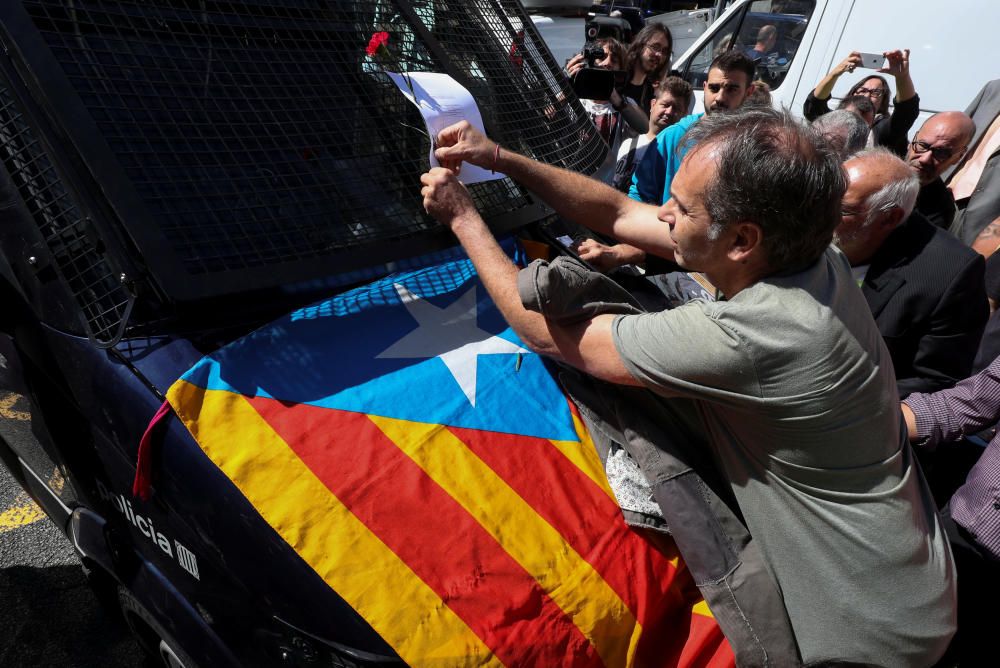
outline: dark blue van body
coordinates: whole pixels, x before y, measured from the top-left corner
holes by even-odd
[[[473,92],[491,135],[517,150],[582,172],[594,171],[607,150],[519,3],[510,0],[461,2],[261,0],[242,2],[13,0],[0,6],[0,217],[0,289],[6,308],[0,319],[0,384],[30,399],[32,437],[15,442],[0,438],[0,458],[74,544],[95,586],[118,600],[146,648],[181,666],[342,666],[400,664],[392,649],[300,559],[202,452],[179,420],[167,419],[153,449],[154,492],[147,502],[132,495],[139,442],[168,387],[205,354],[304,304],[395,270],[414,258],[454,243],[422,210],[416,187],[431,145],[418,115],[364,50],[373,30],[389,31],[398,62],[413,70],[446,72]],[[496,231],[544,223],[551,213],[528,192],[508,179],[471,188],[478,205]]]

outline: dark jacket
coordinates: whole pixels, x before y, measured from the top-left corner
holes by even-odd
[[[905,157],[908,143],[908,134],[919,114],[919,96],[915,94],[912,98],[895,104],[889,115],[877,114],[872,130],[875,145],[886,147],[901,157]],[[803,115],[810,122],[830,111],[829,104],[829,98],[822,100],[817,98],[811,90],[803,105]]]
[[[952,385],[969,375],[976,352],[989,312],[984,283],[985,264],[983,258],[948,233],[933,226],[917,212],[889,235],[874,256],[861,288],[890,353],[901,398],[915,391],[932,392]]]
[[[931,223],[937,227],[947,231],[955,218],[956,210],[955,202],[950,190],[946,186],[940,177],[920,188],[915,210],[921,214]]]
[[[612,447],[623,447],[639,466],[662,513],[665,526],[626,514],[626,518],[633,526],[658,528],[669,532],[741,666],[794,666],[802,664],[783,599],[758,547],[746,527],[730,489],[712,460],[697,402],[687,399],[666,399],[646,389],[606,383],[567,367],[559,377],[580,411],[603,461]],[[575,323],[602,313],[639,313],[639,303],[607,276],[585,269],[580,263],[561,257],[550,263],[536,261],[521,271],[518,277],[519,292],[524,306],[562,324]]]

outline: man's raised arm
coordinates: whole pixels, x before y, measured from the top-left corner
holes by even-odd
[[[614,315],[602,315],[572,326],[561,326],[550,322],[542,315],[524,308],[517,287],[518,269],[503,251],[478,213],[469,194],[450,169],[436,168],[421,176],[423,202],[426,211],[452,230],[473,262],[479,276],[504,318],[527,346],[534,351],[563,361],[601,379],[622,384],[637,385],[638,381],[626,369],[613,342],[611,330]]]
[[[595,231],[632,245],[646,252],[672,259],[673,245],[670,239],[668,226],[657,218],[657,207],[636,202],[611,187],[578,173],[538,162],[502,148],[463,121],[444,129],[437,138],[435,154],[441,165],[457,173],[465,162],[504,173],[534,192],[562,216]]]

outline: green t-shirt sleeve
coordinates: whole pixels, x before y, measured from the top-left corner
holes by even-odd
[[[661,395],[722,400],[761,396],[760,383],[748,348],[740,335],[724,322],[725,303],[691,302],[675,309],[654,313],[620,316],[613,322],[613,339],[620,358],[632,376]]]

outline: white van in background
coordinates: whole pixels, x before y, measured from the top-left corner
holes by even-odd
[[[927,116],[943,110],[964,110],[985,83],[1000,76],[1000,46],[997,32],[1000,21],[1000,3],[995,0],[954,0],[944,3],[915,0],[741,0],[733,4],[685,53],[676,59],[673,67],[696,88],[695,112],[703,111],[702,88],[713,55],[726,49],[735,36],[735,48],[751,49],[761,26],[772,23],[778,30],[778,40],[773,51],[762,58],[757,74],[771,86],[774,107],[784,106],[799,116],[807,95],[832,68],[852,51],[879,53],[895,49],[910,49],[910,73],[920,100],[921,118],[914,124],[911,136]],[[877,71],[858,69],[839,78],[833,92],[832,108],[854,83]],[[890,75],[889,84],[895,94],[895,83]]]

